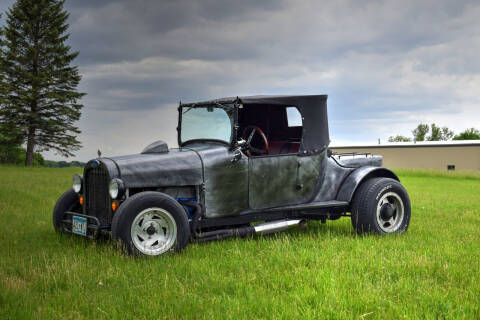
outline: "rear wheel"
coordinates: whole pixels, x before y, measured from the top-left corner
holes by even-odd
[[[410,201],[406,189],[397,181],[390,178],[373,178],[362,183],[355,194],[352,204],[352,224],[357,233],[374,233],[378,234],[401,233],[408,229],[411,213]]]
[[[161,255],[173,251],[180,251],[188,244],[189,234],[189,223],[184,209],[176,200],[167,195],[157,192],[142,192],[131,197],[124,202],[115,214],[112,223],[112,236],[114,240],[119,240],[130,254],[140,255],[155,256]]]

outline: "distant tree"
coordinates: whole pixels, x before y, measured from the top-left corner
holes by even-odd
[[[34,153],[34,158],[33,165],[38,166],[44,166],[45,164],[45,160],[41,153]]]
[[[442,127],[442,128],[439,127],[434,123],[431,124],[431,129],[430,134],[427,138],[428,141],[445,141],[449,140],[453,137],[454,133],[446,127]]]
[[[427,135],[429,131],[429,127],[428,124],[419,124],[412,132],[415,141],[425,141],[426,135]]]
[[[446,127],[438,127],[434,122],[430,125],[420,123],[412,132],[415,141],[442,141],[451,140],[455,133]],[[412,141],[412,139],[401,135],[395,136],[390,136],[388,140],[390,142],[407,142]]]
[[[84,167],[85,165],[85,163],[77,161],[71,161],[70,164],[71,167]]]
[[[388,139],[389,142],[411,142],[412,140],[412,139],[401,135],[398,135],[394,136],[390,136]]]
[[[58,167],[62,168],[65,167],[69,167],[69,166],[68,162],[64,161],[59,161],[58,163]]]
[[[53,149],[61,155],[67,157],[71,155],[82,146],[76,137],[81,132],[74,124],[81,116],[82,105],[77,101],[85,94],[77,92],[77,87],[80,81],[81,77],[76,66],[71,66],[72,61],[77,57],[78,52],[71,52],[71,48],[65,43],[69,36],[66,32],[69,26],[66,22],[69,15],[63,8],[64,0],[17,0],[7,12],[6,26],[4,30],[4,49],[2,61],[2,69],[4,89],[3,98],[4,102],[0,109],[0,121],[18,128],[17,132],[26,144],[26,155],[25,164],[29,166],[34,164],[34,152]]]
[[[436,126],[435,123],[432,123],[431,126],[431,130],[430,134],[427,138],[428,141],[440,141],[442,137],[442,133],[441,128]]]
[[[453,139],[454,140],[480,140],[480,131],[474,128],[469,128],[459,134],[454,136]]]
[[[57,163],[56,161],[46,160],[44,162],[46,167],[57,167]]]
[[[453,136],[455,135],[454,132],[446,127],[442,127],[442,134],[443,140],[452,140]]]
[[[84,167],[85,165],[86,164],[78,161],[65,162],[67,161],[60,161],[44,160],[44,165],[48,167]]]

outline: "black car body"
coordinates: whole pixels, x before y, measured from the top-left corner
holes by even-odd
[[[84,169],[83,177],[76,177],[75,191],[67,191],[57,204],[54,214],[54,225],[58,231],[79,233],[92,237],[112,233],[113,237],[123,241],[129,252],[151,255],[157,255],[173,249],[182,249],[189,240],[207,240],[277,231],[304,221],[334,219],[351,214],[353,224],[357,232],[374,232],[382,234],[407,230],[410,216],[409,199],[397,176],[390,170],[382,167],[382,157],[368,154],[335,154],[330,151],[326,95],[305,96],[260,96],[227,98],[193,103],[180,103],[178,123],[178,148],[169,149],[163,141],[153,142],[139,154],[125,156],[97,158],[88,162]],[[142,250],[142,246],[147,246],[147,239],[158,240],[151,245],[159,247],[169,231],[175,230],[176,240],[170,240],[170,247],[156,250]],[[141,210],[149,218],[148,223],[138,215]],[[154,203],[150,207],[142,205],[142,201]],[[171,210],[163,208],[166,202]],[[74,225],[86,230],[73,229]],[[366,203],[372,202],[371,209]]]

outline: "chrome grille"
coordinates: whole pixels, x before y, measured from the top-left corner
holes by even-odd
[[[109,180],[109,176],[107,171],[103,166],[88,169],[85,182],[85,188],[86,214],[97,217],[102,225],[110,225],[112,220],[112,216],[110,208],[110,200],[108,188]]]

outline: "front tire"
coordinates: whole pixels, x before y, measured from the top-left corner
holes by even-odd
[[[355,194],[352,204],[352,225],[358,234],[369,233],[384,234],[405,232],[408,228],[411,215],[411,207],[409,197],[405,188],[396,180],[389,178],[373,178],[362,183]]]
[[[53,225],[56,232],[61,233],[66,233],[62,222],[65,216],[65,212],[69,211],[73,211],[79,205],[78,194],[72,189],[70,189],[65,192],[62,195],[57,201],[53,211]]]
[[[129,254],[151,256],[158,256],[173,251],[179,251],[186,247],[190,235],[188,219],[182,206],[173,198],[163,193],[147,191],[136,194],[129,198],[122,204],[114,215],[112,223],[112,239],[119,241],[124,246]]]

